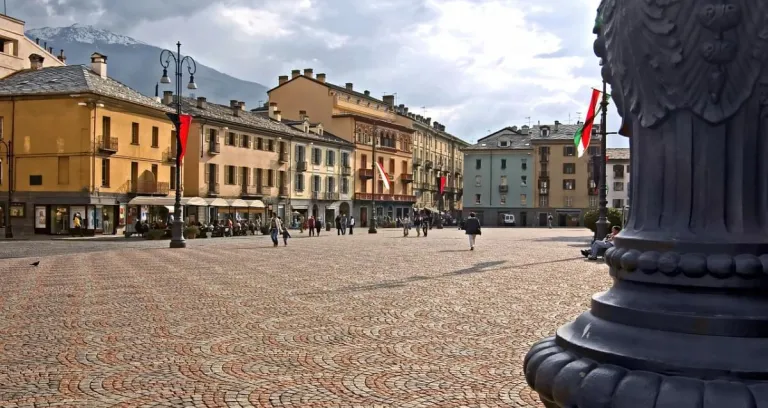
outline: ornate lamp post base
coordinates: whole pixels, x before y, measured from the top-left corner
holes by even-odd
[[[172,239],[170,243],[170,248],[186,248],[186,241],[183,234],[184,228],[184,222],[181,220],[174,220],[172,227]]]
[[[663,408],[768,407],[768,250],[768,134],[768,68],[767,3],[763,0],[701,2],[697,0],[656,1],[642,0],[602,0],[597,21],[595,51],[603,60],[602,77],[612,85],[612,95],[623,121],[620,133],[630,138],[632,180],[630,194],[632,206],[627,224],[605,255],[614,287],[593,297],[590,310],[558,329],[556,335],[534,345],[523,362],[526,379],[547,407],[579,408],[604,407]]]

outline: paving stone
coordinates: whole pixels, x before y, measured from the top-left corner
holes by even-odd
[[[583,260],[577,250],[589,240],[589,231],[566,229],[485,229],[475,251],[469,251],[465,234],[449,228],[431,231],[428,237],[403,237],[399,230],[380,230],[378,234],[332,235],[290,240],[288,246],[275,248],[263,237],[193,240],[186,250],[167,249],[167,241],[96,242],[62,241],[0,242],[0,327],[0,407],[83,406],[149,407],[154,406],[193,407],[540,407],[540,402],[524,381],[520,364],[530,345],[588,308],[591,295],[610,286],[606,265]],[[40,267],[30,267],[31,260],[41,260]]]

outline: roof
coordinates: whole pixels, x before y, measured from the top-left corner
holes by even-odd
[[[267,91],[268,95],[272,91],[298,79],[303,78],[323,86],[342,92],[348,93],[369,101],[384,105],[383,100],[377,99],[371,96],[354,90],[350,90],[343,86],[336,85],[325,81],[320,81],[312,77],[307,76],[303,75],[298,75],[298,76],[291,78],[287,81]]]
[[[530,130],[532,140],[537,142],[550,140],[563,141],[572,141],[576,132],[584,125],[582,124],[564,124],[560,123],[556,125],[535,125]],[[542,128],[549,128],[549,135],[546,137],[542,136]],[[592,140],[600,140],[600,134],[592,134]]]
[[[606,148],[606,155],[608,160],[630,160],[630,148]]]
[[[470,143],[460,138],[445,131],[437,129],[433,126],[423,123],[416,119],[403,114],[398,112],[398,115],[412,120],[413,124],[418,125],[431,131],[439,135],[444,138],[451,140],[458,143],[464,147],[470,146]]]
[[[284,134],[288,136],[353,146],[353,144],[345,140],[324,131],[322,135],[310,132],[306,133],[296,129],[283,122],[279,122],[264,115],[259,113],[246,110],[239,111],[237,117],[233,113],[233,108],[230,106],[206,102],[206,109],[197,108],[197,100],[190,98],[182,98],[182,108],[183,112],[194,116],[216,121],[224,122],[265,131]]]
[[[103,78],[82,64],[65,66],[22,70],[0,80],[0,96],[32,96],[59,95],[83,93],[90,93],[120,100],[168,112],[173,110],[152,98],[144,95],[122,83],[111,78]]]
[[[505,127],[478,140],[478,143],[467,147],[461,150],[467,151],[490,150],[497,150],[501,151],[508,150],[532,150],[530,134],[515,127]],[[508,142],[507,146],[499,146],[499,141],[503,139]]]

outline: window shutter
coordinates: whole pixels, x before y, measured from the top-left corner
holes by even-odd
[[[254,168],[252,171],[251,181],[251,185],[257,185],[258,181],[257,168]]]
[[[204,167],[204,179],[205,183],[208,183],[210,180],[210,164],[206,164]]]

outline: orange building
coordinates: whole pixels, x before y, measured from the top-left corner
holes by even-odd
[[[278,86],[268,91],[270,103],[277,103],[284,117],[292,119],[311,117],[313,121],[321,122],[328,132],[355,144],[355,168],[353,214],[362,228],[368,226],[372,204],[374,200],[379,223],[385,225],[396,218],[409,215],[416,200],[411,185],[413,181],[412,164],[413,128],[398,124],[393,95],[384,96],[381,100],[372,97],[369,91],[357,92],[351,82],[342,87],[327,82],[325,74],[314,75],[312,69],[306,69],[302,72],[294,69],[291,76],[279,76]],[[381,164],[388,177],[389,190],[378,175],[374,170],[374,160]]]

